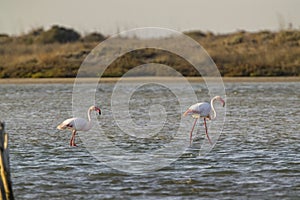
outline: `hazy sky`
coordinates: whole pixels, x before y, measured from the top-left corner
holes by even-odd
[[[237,30],[257,31],[262,30],[277,30],[280,28],[286,28],[290,23],[295,28],[300,29],[300,0],[83,0],[0,0],[0,33],[16,34],[25,33],[34,28],[40,27],[49,28],[52,24],[57,24],[73,28],[83,33],[98,31],[107,35],[115,33],[133,28],[149,26],[163,27],[180,31],[193,30],[211,31],[217,33],[233,32]]]

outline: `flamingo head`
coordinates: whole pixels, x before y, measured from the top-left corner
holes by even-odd
[[[223,108],[225,106],[225,102],[220,96],[216,96],[215,99],[215,100],[219,100],[222,104]]]
[[[89,109],[96,111],[100,116],[101,114],[101,109],[99,107],[93,106]]]
[[[101,111],[100,108],[96,107],[95,106],[95,111],[98,112],[99,115],[101,115]]]

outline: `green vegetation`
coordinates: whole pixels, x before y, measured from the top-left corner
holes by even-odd
[[[83,36],[72,29],[57,26],[53,26],[48,31],[42,28],[38,28],[20,36],[10,36],[6,34],[0,34],[0,78],[26,78],[75,77],[82,62],[94,47],[107,38],[99,33],[93,33]],[[296,30],[285,30],[277,32],[263,31],[253,33],[241,31],[230,34],[214,34],[210,32],[206,33],[199,31],[193,31],[184,33],[191,37],[204,47],[215,62],[219,69],[222,76],[300,76],[300,31]],[[152,63],[158,63],[167,65],[173,67],[182,74],[186,76],[200,76],[197,72],[187,61],[180,57],[169,52],[148,48],[133,51],[122,56],[115,60],[105,71],[104,76],[110,77],[121,76],[130,69],[143,64]],[[109,54],[112,51],[108,49],[103,53]]]

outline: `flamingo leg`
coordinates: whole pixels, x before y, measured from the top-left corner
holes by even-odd
[[[77,146],[75,143],[76,130],[73,130],[72,132],[72,136],[70,142],[70,146]]]
[[[204,116],[204,123],[206,135],[208,140],[211,145],[212,145],[212,143],[210,139],[208,134],[206,122],[206,118]]]
[[[195,126],[198,119],[199,118],[195,118],[195,119],[192,129],[190,133],[190,147],[192,143],[192,134]]]

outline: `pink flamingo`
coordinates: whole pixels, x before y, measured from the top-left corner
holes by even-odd
[[[223,104],[223,108],[225,105],[225,101],[219,96],[215,96],[215,97],[211,99],[210,103],[206,102],[197,103],[189,107],[189,109],[183,114],[184,116],[191,115],[195,120],[192,129],[190,133],[190,146],[192,142],[192,133],[194,129],[196,123],[199,118],[203,118],[204,119],[204,123],[206,135],[208,139],[210,144],[212,145],[212,143],[208,135],[206,121],[206,119],[210,119],[209,120],[216,118],[217,115],[215,110],[214,107],[214,101],[218,100]],[[213,117],[210,116],[211,110],[213,111],[214,115]]]
[[[95,106],[91,106],[88,110],[88,122],[86,119],[80,118],[76,118],[78,117],[67,119],[57,126],[57,129],[62,130],[68,129],[72,130],[72,136],[70,142],[70,146],[77,146],[75,143],[75,138],[77,130],[78,131],[87,131],[91,129],[92,127],[91,116],[90,118],[91,111],[95,111],[99,113],[100,116],[101,114],[101,109]]]

